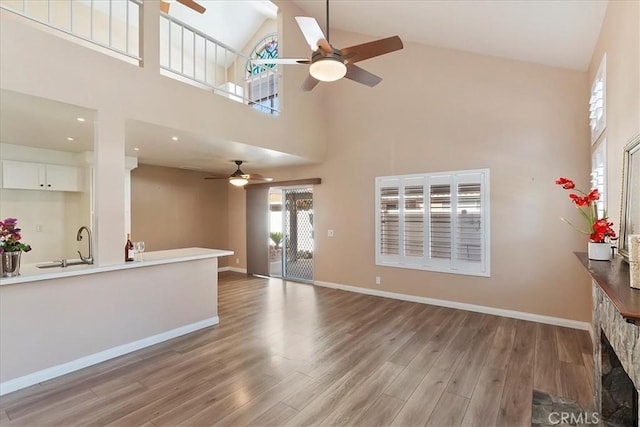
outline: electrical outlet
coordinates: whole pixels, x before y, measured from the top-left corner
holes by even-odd
[[[329,231],[328,229],[328,237],[334,237],[334,230],[330,229]]]
[[[42,232],[43,230],[43,225],[41,224],[36,224],[35,231],[38,232]]]
[[[380,276],[376,276],[375,281],[376,285],[380,285],[381,283],[381,278]]]
[[[239,264],[240,263],[240,259],[238,258],[236,258],[235,262],[236,260],[236,264]]]

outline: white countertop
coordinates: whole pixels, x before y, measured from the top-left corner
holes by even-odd
[[[64,267],[42,268],[36,267],[36,264],[22,264],[20,270],[21,275],[14,277],[6,277],[0,278],[0,286],[75,276],[127,269],[144,267],[156,265],[219,257],[233,255],[234,251],[203,248],[195,248],[188,248],[149,252],[145,252],[143,256],[144,261],[124,262],[112,265],[80,265]]]

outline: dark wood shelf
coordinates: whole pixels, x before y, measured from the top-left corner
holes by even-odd
[[[621,257],[617,256],[611,261],[594,261],[588,259],[587,253],[579,252],[575,252],[575,254],[594,280],[608,297],[623,317],[631,323],[640,324],[640,289],[635,289],[630,287],[629,264],[623,261]]]

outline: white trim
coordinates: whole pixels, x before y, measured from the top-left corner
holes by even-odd
[[[247,274],[247,271],[245,267],[245,269],[227,266],[226,267],[222,267],[218,268],[218,272],[222,272],[229,271],[240,273]]]
[[[589,331],[591,327],[590,323],[573,320],[530,313],[465,303],[398,293],[367,288],[339,284],[321,281],[315,281],[314,284],[319,286],[342,290],[363,294],[419,303],[445,307],[488,314],[541,323]]]
[[[28,387],[32,385],[76,371],[128,353],[202,329],[219,324],[219,317],[215,316],[210,318],[186,325],[158,334],[129,343],[118,346],[55,366],[48,368],[20,377],[0,383],[0,396]]]

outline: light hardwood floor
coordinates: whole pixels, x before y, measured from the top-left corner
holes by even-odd
[[[449,425],[506,426],[531,425],[531,400],[533,388],[575,399],[591,408],[591,345],[587,332],[476,313],[363,295],[302,284],[225,272],[220,275],[219,294],[220,324],[0,398],[0,425],[66,425],[173,426],[177,425],[264,426],[356,425],[361,426],[442,426]]]

